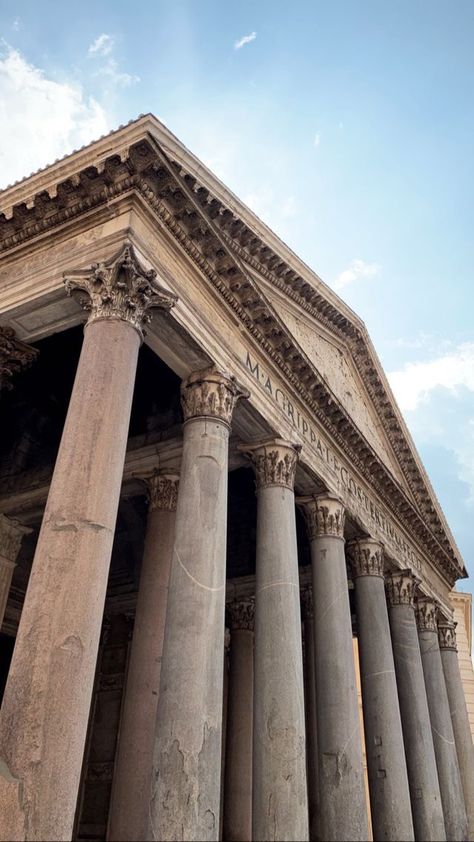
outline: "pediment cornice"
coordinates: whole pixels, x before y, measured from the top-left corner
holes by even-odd
[[[234,198],[229,207],[209,189],[210,174],[205,170],[206,178],[197,178],[196,166],[185,167],[186,149],[179,160],[168,155],[150,130],[158,121],[143,117],[141,132],[137,132],[138,123],[112,134],[120,135],[115,144],[107,137],[91,147],[87,156],[82,152],[40,173],[0,194],[0,256],[45,233],[128,193],[137,193],[143,198],[291,384],[323,426],[412,536],[430,555],[434,563],[450,583],[466,574],[455,544],[392,395],[363,324],[315,275],[311,284],[305,275],[312,275],[290,251],[283,257],[251,226],[250,211],[238,215]],[[314,366],[290,334],[254,278],[255,271],[334,335],[348,348],[379,417],[413,498],[409,497],[362,434]],[[51,183],[54,168],[61,180]],[[10,200],[22,199],[7,210]]]

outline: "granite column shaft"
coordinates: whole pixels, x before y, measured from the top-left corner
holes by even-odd
[[[474,748],[458,660],[456,641],[455,624],[451,622],[438,623],[438,637],[447,692],[462,784],[468,825],[468,840],[474,840]]]
[[[362,698],[373,832],[375,840],[413,840],[414,836],[408,780],[394,662],[384,584],[383,550],[379,543],[371,539],[360,539],[349,543],[355,587],[361,675]]]
[[[183,382],[181,391],[184,418],[182,459],[163,653],[155,738],[154,778],[152,782],[149,832],[153,840],[216,840],[219,834],[220,812],[222,722],[223,710],[223,665],[225,617],[227,495],[229,427],[236,399],[243,395],[232,378],[214,369],[193,373]]]
[[[308,840],[308,820],[306,778],[304,701],[300,600],[295,518],[294,483],[298,449],[289,442],[275,439],[243,447],[250,457],[256,472],[257,490],[257,521],[254,698],[253,782],[253,838],[257,840]]]
[[[170,571],[174,540],[178,479],[177,475],[155,473],[146,480],[149,505],[144,549],[132,642],[114,773],[111,803],[109,814],[108,838],[114,842],[126,842],[146,838],[148,826],[149,798],[152,776],[154,733],[160,683],[160,675]]]
[[[421,659],[414,608],[414,599],[417,581],[410,570],[403,570],[390,574],[387,579],[388,606],[394,659],[410,791],[415,839],[434,842],[446,839],[442,805]]]
[[[300,498],[307,525],[311,547],[313,594],[315,678],[318,753],[319,757],[319,792],[320,814],[319,832],[322,840],[366,840],[368,836],[367,812],[363,771],[362,749],[353,651],[351,618],[344,546],[344,507],[338,498],[328,494],[322,494],[314,497]]]
[[[253,734],[253,659],[254,637],[254,602],[249,600],[233,602],[228,608],[231,618],[230,659],[227,716],[227,728],[224,795],[224,839],[228,842],[248,842],[252,837],[252,756]]]
[[[320,815],[319,792],[319,770],[317,736],[316,690],[314,639],[314,620],[312,590],[309,586],[302,592],[302,610],[304,637],[304,678],[305,700],[306,742],[306,760],[309,820],[309,837],[312,842],[319,838],[319,821]]]

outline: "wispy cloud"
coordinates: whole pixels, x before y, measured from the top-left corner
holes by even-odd
[[[103,33],[96,38],[94,42],[90,45],[88,50],[89,54],[94,54],[98,55],[105,56],[110,54],[113,48],[114,44],[114,39],[110,34]]]
[[[257,32],[253,32],[244,36],[237,40],[234,44],[234,49],[238,50],[247,44],[255,40],[257,36]]]
[[[350,266],[339,274],[333,283],[333,288],[336,290],[340,290],[352,283],[361,278],[367,278],[376,276],[380,271],[380,266],[376,263],[368,263],[359,258],[354,258],[351,263]]]
[[[409,363],[401,370],[392,372],[388,376],[391,385],[401,409],[405,411],[415,411],[422,402],[426,401],[431,392],[440,386],[455,394],[460,387],[464,387],[474,393],[474,341],[462,344],[452,352],[438,357],[429,361]]]
[[[0,45],[0,123],[2,127],[2,147],[0,151],[0,185],[4,186],[55,160],[105,133],[110,127],[106,110],[92,97],[87,96],[81,85],[59,82],[47,77],[44,71],[27,62],[20,52],[7,45]]]
[[[321,140],[321,134],[319,131],[315,133],[314,137],[313,144],[315,147],[319,147]]]
[[[22,26],[22,22],[21,18],[17,16],[13,19],[12,26],[13,31],[17,32],[21,30]]]

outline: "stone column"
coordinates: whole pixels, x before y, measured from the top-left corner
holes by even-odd
[[[228,606],[231,622],[229,683],[227,717],[227,733],[225,767],[223,839],[227,842],[248,842],[252,837],[252,751],[253,729],[253,656],[254,634],[254,600],[245,600],[232,603]]]
[[[305,587],[301,594],[301,598],[304,638],[304,673],[305,707],[306,739],[306,763],[309,821],[309,837],[312,842],[319,838],[318,828],[320,811],[319,800],[319,779],[317,733],[316,699],[315,655],[314,648],[314,620],[312,587]]]
[[[114,842],[126,842],[145,838],[148,828],[149,798],[152,776],[154,734],[160,683],[160,674],[171,562],[173,549],[178,485],[178,476],[155,472],[146,480],[149,505],[144,550],[124,701],[114,773],[111,803],[109,815],[108,838]]]
[[[3,389],[12,389],[10,378],[32,363],[38,354],[38,350],[17,339],[14,329],[9,326],[4,325],[0,325],[0,391]]]
[[[294,485],[298,448],[291,443],[280,439],[273,439],[257,444],[242,446],[254,465],[257,488],[257,525],[254,695],[253,786],[253,840],[308,840],[308,824],[305,755],[305,730],[300,598],[295,516]]]
[[[410,569],[396,571],[387,577],[386,587],[394,658],[411,800],[415,839],[436,842],[446,839],[442,806],[423,671],[414,610],[414,599],[417,580]]]
[[[446,837],[451,842],[467,839],[467,823],[463,792],[446,687],[437,633],[437,605],[434,600],[427,598],[419,598],[416,604],[418,633],[430,718],[444,817]]]
[[[180,485],[176,517],[175,538],[166,621],[155,739],[155,778],[152,784],[150,811],[150,833],[152,839],[175,840],[217,840],[219,832],[223,690],[223,671],[226,565],[228,442],[231,418],[236,400],[244,395],[232,377],[211,368],[191,375],[181,386],[184,417],[183,444]]]
[[[313,589],[316,703],[319,763],[320,837],[324,840],[368,840],[368,828],[358,704],[352,638],[352,629],[344,545],[344,506],[335,495],[325,493],[312,497],[300,498],[306,521],[311,548]]]
[[[68,275],[68,289],[81,289],[81,301],[90,312],[70,403],[43,519],[22,614],[0,717],[0,840],[63,840],[71,838],[90,706],[101,624],[123,469],[136,367],[143,323],[150,305],[169,308],[175,299],[156,285],[154,273],[143,270],[129,244],[111,262]]]
[[[0,514],[0,628],[1,630],[9,594],[13,573],[21,543],[24,536],[32,531],[30,528],[24,526],[17,521]]]
[[[457,654],[455,623],[451,622],[438,622],[438,638],[448,698],[462,784],[468,824],[468,836],[469,840],[474,840],[474,748],[469,721]]]
[[[349,545],[355,588],[361,675],[362,698],[373,832],[375,840],[414,840],[414,835],[408,781],[394,663],[384,584],[383,550],[381,544],[369,538],[352,541]]]

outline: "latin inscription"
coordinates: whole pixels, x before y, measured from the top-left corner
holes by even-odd
[[[354,508],[361,510],[369,516],[379,530],[397,549],[407,560],[410,566],[420,571],[422,567],[421,559],[403,537],[391,521],[385,516],[346,466],[342,465],[335,453],[326,445],[312,425],[308,417],[301,413],[288,396],[272,379],[259,362],[254,359],[247,350],[246,359],[246,366],[268,395],[279,407],[311,449],[318,459],[324,463],[336,477],[340,486],[353,500]]]

